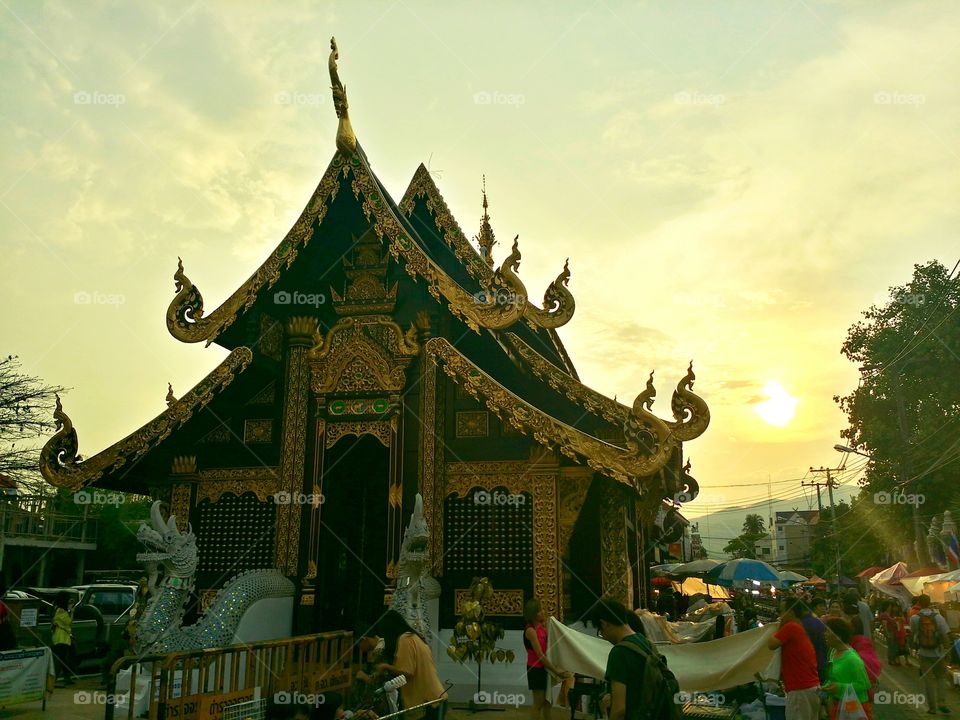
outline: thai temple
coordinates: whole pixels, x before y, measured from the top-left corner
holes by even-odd
[[[216,309],[204,305],[202,269],[171,257],[176,291],[165,315],[173,339],[202,348],[216,343],[230,354],[193,388],[176,397],[171,387],[162,413],[96,455],[80,458],[83,428],[75,428],[58,398],[56,433],[42,450],[41,469],[47,481],[61,488],[124,491],[163,501],[181,531],[193,530],[199,555],[195,583],[201,604],[208,604],[226,579],[242,571],[275,567],[294,585],[292,628],[297,634],[352,628],[359,620],[378,618],[396,591],[403,536],[420,494],[426,534],[418,548],[429,552],[428,574],[438,582],[439,627],[451,628],[473,578],[486,576],[495,590],[486,614],[509,629],[520,629],[524,600],[539,598],[546,614],[574,620],[603,593],[642,608],[650,598],[648,566],[661,561],[664,543],[675,542],[683,525],[679,504],[697,496],[682,444],[703,434],[710,421],[707,404],[693,392],[693,368],[666,383],[673,394],[654,408],[653,372],[631,406],[583,385],[559,334],[574,318],[575,302],[569,286],[576,259],[557,258],[557,276],[539,298],[522,280],[520,239],[496,240],[485,188],[480,198],[481,220],[473,243],[452,215],[428,170],[421,163],[398,203],[382,185],[352,126],[333,42],[329,72],[338,122],[335,153],[298,219],[262,265]]]

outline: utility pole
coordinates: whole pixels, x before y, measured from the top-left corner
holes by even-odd
[[[816,489],[817,495],[818,513],[822,513],[823,509],[821,499],[821,487],[825,487],[827,484],[818,482],[813,481],[809,482],[802,481],[801,484],[802,487],[815,487]]]
[[[842,469],[840,468],[826,468],[822,467],[818,469],[811,467],[810,473],[823,473],[827,476],[825,485],[828,490],[828,495],[830,503],[832,526],[835,542],[836,554],[837,588],[839,592],[842,574],[841,569],[841,563],[840,540],[838,529],[836,511],[833,494],[833,489],[835,482],[830,473]],[[819,487],[818,489],[818,501],[819,499]]]

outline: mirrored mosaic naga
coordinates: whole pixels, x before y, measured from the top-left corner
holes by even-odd
[[[423,514],[423,500],[419,492],[416,496],[415,507],[408,526],[405,531],[398,562],[397,588],[393,595],[391,607],[402,614],[409,624],[428,640],[432,635],[427,605],[427,601],[439,597],[441,588],[439,582],[430,575],[429,530]]]
[[[234,643],[237,630],[244,615],[252,605],[263,599],[291,597],[294,591],[293,584],[277,570],[270,569],[246,571],[232,578],[217,594],[207,610],[195,624],[184,627],[182,622],[189,599],[194,588],[198,561],[196,538],[191,528],[181,533],[172,514],[165,522],[160,509],[161,501],[156,501],[151,508],[151,523],[142,525],[136,537],[153,551],[138,554],[136,558],[147,566],[151,596],[135,630],[136,651],[139,655],[229,646]]]

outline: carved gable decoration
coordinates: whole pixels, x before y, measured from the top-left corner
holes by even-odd
[[[334,308],[338,315],[349,315],[393,312],[396,303],[397,283],[390,286],[387,281],[388,261],[390,256],[382,254],[380,240],[372,227],[358,239],[354,238],[352,260],[344,257],[342,262],[347,280],[343,296],[331,287]]]
[[[412,358],[418,353],[420,348],[414,326],[405,332],[388,316],[378,315],[341,318],[310,352],[311,382],[313,392],[320,395],[334,393],[401,392],[406,384],[405,372]]]

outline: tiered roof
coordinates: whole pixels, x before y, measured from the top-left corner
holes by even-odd
[[[572,318],[576,304],[568,288],[570,272],[567,262],[546,291],[542,308],[531,302],[518,272],[521,256],[517,237],[512,241],[510,253],[496,270],[491,265],[493,238],[485,190],[478,250],[470,243],[449,210],[427,169],[421,164],[397,206],[371,169],[351,126],[345,92],[337,74],[337,48],[331,42],[330,73],[338,118],[337,151],[298,220],[262,265],[223,303],[207,315],[200,292],[187,276],[180,261],[175,276],[176,294],[167,311],[167,326],[172,335],[183,342],[217,343],[232,351],[230,356],[190,393],[127,438],[86,461],[78,460],[76,432],[58,404],[58,431],[43,450],[42,472],[50,483],[77,488],[97,481],[124,463],[144,455],[164,441],[233,377],[261,357],[243,344],[250,341],[243,320],[249,313],[251,321],[272,288],[285,277],[311,278],[311,252],[321,253],[324,244],[350,250],[344,229],[365,220],[394,261],[465,329],[456,342],[437,336],[425,348],[449,376],[505,421],[535,440],[632,487],[647,496],[670,496],[683,481],[680,444],[703,434],[709,422],[709,409],[692,391],[692,366],[672,397],[673,421],[664,421],[650,412],[655,394],[651,377],[631,408],[582,385],[556,331]]]

